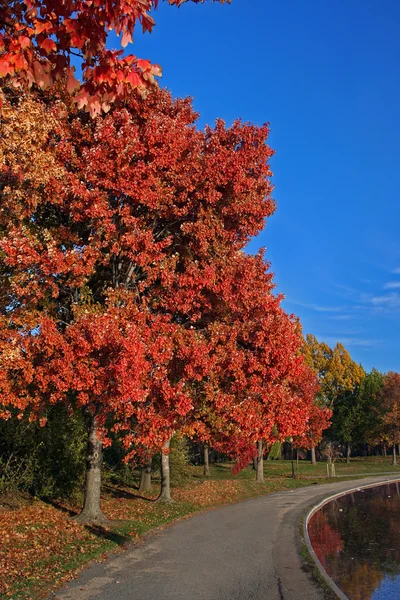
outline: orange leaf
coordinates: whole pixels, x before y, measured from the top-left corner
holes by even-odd
[[[43,31],[47,31],[51,29],[51,23],[47,22],[45,22],[37,21],[35,24],[35,33],[38,34],[42,33]]]
[[[143,71],[147,71],[151,69],[151,64],[148,60],[138,59],[137,62],[137,66]]]
[[[0,77],[4,77],[10,74],[14,74],[14,68],[7,60],[3,59],[4,60],[0,60]]]
[[[31,43],[30,39],[26,36],[20,36],[18,39],[19,42],[21,46],[21,48],[26,49]]]
[[[57,51],[57,46],[55,42],[49,38],[46,38],[40,45],[40,46],[48,55],[49,53]]]
[[[74,73],[75,69],[72,66],[68,71],[67,84],[66,88],[67,88],[68,93],[72,93],[77,90],[80,86],[80,82],[75,78]]]
[[[101,105],[97,96],[91,96],[88,101],[88,109],[91,117],[93,118],[97,116],[97,115],[101,113]]]

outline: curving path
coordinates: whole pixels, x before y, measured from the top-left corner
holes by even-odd
[[[397,477],[380,476],[290,490],[272,494],[214,510],[177,523],[171,527],[148,535],[142,542],[131,547],[124,553],[114,556],[106,563],[92,565],[75,580],[56,594],[57,599],[66,600],[324,600],[324,594],[303,569],[299,552],[300,544],[300,522],[306,510],[328,496],[360,485],[389,480]]]

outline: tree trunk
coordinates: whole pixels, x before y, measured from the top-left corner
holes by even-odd
[[[253,461],[252,468],[254,471],[257,471],[257,455],[253,457]]]
[[[350,464],[351,450],[351,446],[348,442],[346,445],[346,463],[349,464]]]
[[[210,476],[209,457],[209,447],[207,443],[204,443],[204,476],[208,477],[209,476]]]
[[[264,445],[263,441],[258,441],[257,444],[258,453],[257,458],[257,466],[256,477],[256,481],[260,482],[264,482],[263,458],[264,449]]]
[[[386,459],[387,453],[386,444],[383,444],[383,453],[384,459]]]
[[[152,458],[150,458],[146,464],[141,468],[141,472],[139,490],[141,492],[146,492],[151,490],[152,463]]]
[[[170,438],[164,444],[162,448],[161,459],[161,489],[159,497],[157,499],[157,503],[158,501],[169,503],[174,501],[171,496],[170,477],[170,465],[169,460]]]
[[[97,419],[91,413],[87,413],[86,416],[88,433],[88,437],[86,461],[86,473],[85,484],[84,505],[82,511],[75,520],[85,523],[106,523],[107,519],[100,509],[101,483],[102,449],[102,444],[97,435]]]
[[[397,465],[396,454],[396,444],[393,444],[393,456],[392,465]]]
[[[314,446],[311,449],[311,464],[315,465],[317,463],[316,458],[316,450]]]

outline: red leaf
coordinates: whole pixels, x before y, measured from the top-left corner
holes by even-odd
[[[140,86],[142,83],[142,82],[139,76],[135,71],[131,71],[126,78],[126,82],[130,84],[131,86],[135,88]]]
[[[133,42],[131,33],[126,31],[123,35],[122,37],[121,46],[125,48],[128,44]]]
[[[46,68],[38,61],[34,61],[33,65],[35,80],[38,86],[42,89],[46,89],[51,86],[52,79],[49,72],[49,68],[46,64]]]

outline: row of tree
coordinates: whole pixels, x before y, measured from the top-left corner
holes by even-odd
[[[83,409],[88,429],[87,480],[83,518],[99,520],[101,446],[109,440],[109,431],[121,438],[127,457],[145,460],[162,448],[163,478],[162,498],[169,499],[168,457],[170,437],[179,432],[212,444],[237,459],[238,468],[251,458],[255,441],[262,445],[307,433],[311,413],[324,411],[313,406],[318,381],[301,353],[302,337],[298,322],[280,307],[281,297],[273,294],[272,276],[261,252],[253,256],[242,252],[250,237],[258,233],[273,210],[268,160],[272,152],[265,142],[269,129],[236,123],[227,129],[222,122],[202,133],[194,127],[195,115],[188,101],[173,101],[166,91],[155,91],[144,100],[136,97],[95,121],[74,106],[60,87],[44,94],[22,93],[5,86],[2,121],[1,264],[2,276],[0,394],[3,419],[28,413],[44,425],[48,408],[62,402],[72,413]]]
[[[235,458],[237,470],[249,462],[258,443],[260,463],[265,447],[291,436],[321,435],[323,419],[330,411],[314,405],[318,382],[301,351],[303,342],[299,322],[281,308],[281,297],[274,294],[273,276],[262,254],[244,254],[244,248],[274,211],[269,160],[273,152],[267,144],[268,128],[236,122],[229,128],[221,121],[201,132],[195,125],[197,117],[189,100],[176,100],[154,84],[160,69],[148,62],[107,49],[107,30],[122,34],[122,46],[130,42],[135,23],[150,31],[154,22],[147,11],[157,6],[157,0],[113,2],[20,0],[0,3],[0,76],[1,80],[0,199],[0,418],[12,428],[16,421],[39,423],[44,429],[56,419],[63,425],[82,413],[87,431],[85,500],[81,520],[101,522],[100,489],[103,446],[118,442],[126,460],[148,465],[152,456],[161,452],[162,484],[160,499],[170,500],[169,453],[171,439],[178,435],[196,439]],[[76,81],[70,56],[82,67],[82,82]],[[183,0],[169,0],[170,4],[182,5]]]
[[[332,412],[331,424],[325,433],[325,439],[345,449],[346,459],[350,460],[351,448],[356,447],[363,453],[367,452],[366,446],[375,447],[379,446],[385,455],[388,446],[392,447],[393,463],[396,464],[396,446],[400,441],[400,374],[393,372],[383,374],[374,368],[370,373],[366,373],[361,365],[356,363],[342,344],[338,343],[333,349],[323,342],[319,342],[313,335],[307,335],[304,351],[307,362],[317,374],[320,385],[316,403],[322,407],[328,407]],[[315,463],[315,448],[311,459]]]
[[[125,461],[148,466],[152,457],[161,452],[162,487],[159,499],[170,500],[169,453],[171,440],[184,436],[210,446],[234,458],[237,471],[251,461],[257,448],[257,474],[261,480],[263,455],[274,444],[291,438],[296,445],[314,449],[343,393],[355,392],[346,381],[354,375],[344,373],[331,403],[324,387],[328,380],[313,351],[305,350],[299,321],[281,308],[282,297],[274,293],[273,275],[261,252],[254,256],[243,252],[250,239],[261,231],[274,209],[269,161],[273,153],[267,143],[268,125],[258,127],[238,121],[228,128],[221,120],[202,131],[195,126],[197,117],[189,100],[175,99],[154,84],[160,69],[146,61],[106,48],[107,30],[122,34],[122,44],[130,43],[135,23],[150,31],[153,23],[148,11],[158,4],[155,0],[133,0],[129,2],[18,0],[0,3],[0,77],[1,81],[0,164],[0,415],[5,438],[22,434],[18,422],[51,432],[46,443],[56,445],[58,436],[67,450],[83,422],[87,432],[85,500],[81,520],[101,522],[100,491],[103,446],[115,445]],[[71,55],[82,69],[82,83],[75,79]],[[318,375],[322,386],[317,402]],[[184,0],[169,0],[170,4],[181,5]]]

